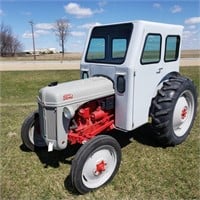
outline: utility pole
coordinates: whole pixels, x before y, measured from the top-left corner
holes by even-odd
[[[33,21],[29,21],[29,22],[31,26],[32,33],[33,47],[33,54],[34,60],[36,60],[36,56],[35,47],[35,41],[34,36],[33,23],[34,25]]]

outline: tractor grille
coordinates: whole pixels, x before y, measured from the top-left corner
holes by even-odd
[[[57,135],[55,134],[57,133],[56,128],[56,117],[57,111],[56,113],[56,108],[48,107],[42,107],[39,103],[39,113],[41,118],[40,119],[41,128],[42,132],[43,133],[45,138],[48,139],[52,140],[56,140]]]

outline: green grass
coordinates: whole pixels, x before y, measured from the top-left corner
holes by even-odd
[[[39,87],[40,88],[55,80],[61,82],[79,78],[79,71],[43,71],[39,72],[1,72],[1,79],[1,112],[0,155],[1,166],[0,171],[1,176],[0,183],[0,199],[5,200],[21,200],[32,199],[36,200],[45,199],[79,199],[83,200],[104,199],[117,199],[121,200],[126,199],[187,199],[200,199],[200,143],[199,128],[200,115],[199,111],[190,135],[184,143],[175,147],[165,148],[156,147],[150,136],[149,130],[142,127],[130,133],[124,133],[116,132],[120,140],[123,141],[122,156],[122,162],[119,171],[113,181],[104,187],[85,195],[78,195],[72,192],[68,183],[68,176],[70,171],[73,149],[68,149],[65,151],[48,153],[44,151],[37,153],[24,151],[21,145],[20,131],[22,122],[28,114],[38,107],[34,104]],[[181,69],[183,74],[193,79],[199,92],[199,68],[195,67],[186,67]],[[21,103],[34,103],[30,106],[20,106]]]
[[[38,94],[39,89],[47,85],[52,82],[56,81],[61,82],[79,79],[80,78],[79,71],[77,70],[73,70],[69,71],[56,71],[58,72],[52,71],[38,71],[32,72],[34,71],[26,72],[2,72],[1,89],[1,102],[4,103],[19,103],[24,102],[22,103],[32,102],[36,101],[36,97]]]

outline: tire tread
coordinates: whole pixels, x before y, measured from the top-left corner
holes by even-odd
[[[182,143],[186,138],[190,131],[191,127],[189,128],[187,132],[183,137],[179,138],[174,137],[172,129],[172,119],[173,107],[174,107],[179,94],[186,88],[189,88],[192,92],[194,97],[195,105],[195,110],[193,120],[191,124],[192,127],[196,111],[197,103],[197,94],[196,89],[192,81],[189,79],[185,77],[178,75],[179,76],[175,76],[169,77],[169,79],[168,80],[164,82],[162,88],[158,90],[157,96],[152,100],[152,105],[150,111],[150,115],[152,119],[152,125],[155,136],[159,143],[164,146],[173,146]]]

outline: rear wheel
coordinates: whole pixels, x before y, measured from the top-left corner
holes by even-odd
[[[34,151],[35,151],[42,148],[46,147],[46,144],[44,140],[41,135],[39,121],[39,115],[38,111],[34,111],[36,112],[31,113],[24,121],[22,125],[21,132],[21,136],[23,143],[29,150]]]
[[[157,140],[163,145],[166,146],[176,145],[182,143],[187,137],[192,127],[195,118],[197,107],[197,95],[195,87],[191,80],[181,76],[172,77],[167,81],[163,83],[163,87],[159,90],[157,95],[153,100],[151,109],[152,125],[156,135]]]
[[[75,157],[72,163],[71,172],[70,174],[73,186],[77,189],[77,191],[83,194],[100,187],[112,180],[112,179],[117,172],[121,161],[121,148],[117,141],[113,138],[109,136],[104,135],[100,135],[95,137],[86,143],[80,148]]]

